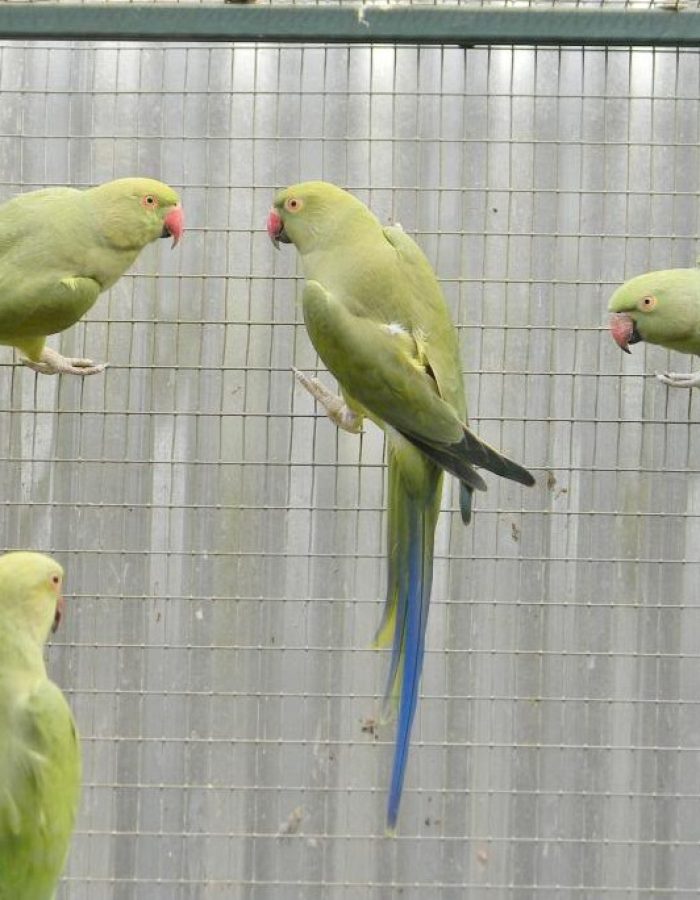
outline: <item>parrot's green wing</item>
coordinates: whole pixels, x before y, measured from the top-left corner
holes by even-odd
[[[305,322],[314,345],[319,348],[325,362],[341,384],[376,417],[388,423],[398,430],[443,443],[455,443],[461,439],[462,426],[454,411],[436,392],[435,383],[419,360],[414,339],[399,326],[385,325],[370,319],[354,315],[317,282],[311,281],[306,284],[303,296]]]
[[[418,348],[427,361],[438,388],[440,396],[451,405],[463,420],[467,421],[465,392],[462,375],[457,333],[450,317],[442,294],[436,287],[434,274],[426,257],[416,242],[397,226],[384,227],[385,237],[395,249],[402,263],[401,272],[411,282],[414,289],[402,296],[402,305],[410,303],[414,334],[424,336]]]
[[[422,335],[417,339],[396,325],[386,325],[365,317],[356,316],[315,281],[308,281],[303,294],[304,317],[309,334],[327,366],[348,394],[374,417],[397,430],[436,462],[471,487],[485,491],[486,484],[472,466],[476,465],[525,484],[531,484],[533,480],[529,472],[499,453],[472,433],[460,419],[452,406],[441,397],[436,388],[437,381],[429,361],[421,359]]]
[[[83,194],[77,190],[62,188],[35,192],[17,197],[0,207],[0,342],[12,343],[61,331],[73,324],[92,306],[101,290],[99,282],[80,271],[85,262],[76,248],[84,238],[82,220],[79,213],[83,206]]]
[[[14,679],[11,686],[4,685],[0,694],[0,874],[0,900],[52,900],[57,881],[64,866],[78,806],[81,768],[79,744],[72,714],[60,690],[48,679],[43,680],[23,701],[5,696],[11,692],[15,698],[19,687]]]
[[[0,343],[8,343],[19,346],[39,336],[56,333],[74,324],[94,303],[100,292],[100,285],[91,278],[69,277],[59,278],[60,274],[39,270],[23,278],[9,265],[4,266],[0,259]],[[10,295],[3,290],[7,279],[15,285],[12,295],[12,303],[3,302],[2,298]]]

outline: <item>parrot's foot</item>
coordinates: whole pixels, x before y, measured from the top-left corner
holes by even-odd
[[[690,388],[700,386],[700,371],[692,373],[655,372],[655,374],[658,380],[667,385],[672,387],[683,388]]]
[[[293,367],[293,372],[300,383],[317,401],[324,409],[329,418],[340,428],[351,433],[358,433],[362,431],[362,417],[349,408],[341,396],[334,394],[321,383],[318,379],[310,377]]]
[[[107,363],[96,364],[90,359],[65,357],[48,347],[43,347],[40,360],[36,361],[21,356],[20,362],[39,373],[48,375],[63,374],[76,374],[84,376],[100,373],[106,368]]]

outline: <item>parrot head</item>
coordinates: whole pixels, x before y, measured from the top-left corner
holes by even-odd
[[[177,193],[167,185],[151,178],[123,178],[100,185],[85,192],[95,209],[100,229],[111,244],[121,249],[141,249],[155,239],[173,237],[172,247],[180,241],[184,228],[184,215]]]
[[[621,349],[629,354],[629,345],[643,341],[693,353],[690,343],[700,327],[700,272],[696,269],[675,269],[647,273],[635,277],[626,282],[614,292],[609,302],[608,309],[611,314],[609,326],[613,338]]]
[[[37,641],[43,644],[50,630],[56,632],[64,609],[64,600],[62,595],[63,569],[55,560],[42,554],[28,551],[15,551],[0,556],[0,624],[9,618],[31,633]]]
[[[354,216],[364,218],[373,216],[363,203],[352,195],[331,183],[319,181],[312,181],[291,186],[279,192],[268,215],[267,222],[267,232],[275,247],[279,248],[279,243],[293,243],[301,254],[317,249],[332,242],[352,225],[349,220]]]

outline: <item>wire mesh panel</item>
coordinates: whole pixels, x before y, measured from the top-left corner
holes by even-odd
[[[606,300],[616,284],[641,270],[694,264],[698,229],[700,54],[694,52],[447,48],[3,44],[0,50],[0,199],[44,185],[85,186],[129,174],[156,176],[181,190],[189,231],[175,252],[155,244],[80,324],[52,341],[65,352],[110,361],[106,373],[86,379],[36,376],[0,349],[0,532],[3,546],[52,552],[67,567],[67,616],[48,653],[49,670],[67,692],[84,740],[85,790],[61,900],[355,898],[692,897],[700,886],[700,627],[700,447],[697,398],[654,381],[655,368],[688,369],[691,359],[640,346],[624,359],[604,329]],[[337,432],[293,381],[291,365],[315,373],[318,365],[298,311],[299,271],[292,247],[276,255],[263,227],[276,188],[312,177],[339,182],[417,238],[441,278],[460,336],[472,419],[479,434],[534,470],[538,485],[529,491],[491,477],[468,530],[461,524],[454,483],[444,493],[426,660],[398,838],[382,836],[394,730],[377,717],[388,659],[370,647],[380,614],[385,575],[383,440],[372,425],[359,437]]]

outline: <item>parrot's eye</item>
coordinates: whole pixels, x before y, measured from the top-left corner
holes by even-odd
[[[652,295],[647,295],[642,298],[639,302],[638,307],[641,311],[646,312],[653,310],[657,303],[657,299]]]
[[[154,208],[158,206],[157,198],[152,195],[146,195],[142,200],[142,204],[146,207],[150,207]]]
[[[295,212],[299,211],[303,207],[303,203],[300,199],[292,197],[287,199],[284,205],[286,210],[290,212]]]
[[[56,574],[52,576],[52,581],[54,585],[58,585],[60,582],[60,577]]]

